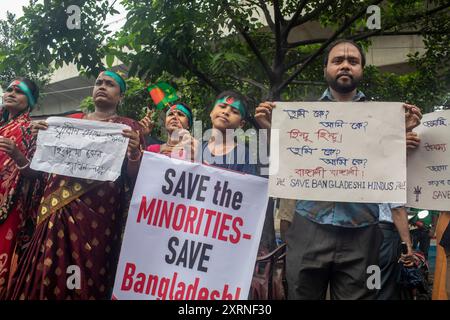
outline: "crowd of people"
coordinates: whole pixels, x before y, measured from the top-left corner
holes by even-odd
[[[35,150],[37,133],[48,128],[46,121],[32,121],[30,115],[39,97],[39,91],[35,83],[25,78],[16,78],[6,89],[0,125],[0,241],[0,299],[110,299],[128,207],[144,150],[188,161],[196,161],[252,175],[259,175],[259,167],[251,158],[249,148],[238,148],[234,131],[249,123],[259,129],[271,129],[271,113],[277,104],[269,101],[262,102],[256,107],[255,114],[251,116],[247,98],[232,90],[221,92],[210,107],[211,137],[206,141],[197,141],[190,133],[194,118],[191,108],[183,102],[178,102],[167,108],[164,125],[168,137],[166,142],[147,145],[145,141],[153,126],[150,115],[139,122],[116,114],[126,89],[126,83],[120,75],[112,71],[104,71],[98,75],[92,94],[95,105],[95,112],[72,114],[73,118],[125,124],[132,128],[123,130],[123,136],[129,139],[127,151],[119,178],[111,183],[38,172],[29,167]],[[328,289],[331,299],[400,299],[400,290],[397,279],[399,275],[399,262],[406,267],[414,265],[413,242],[409,231],[408,213],[403,204],[354,203],[282,200],[279,211],[284,213],[281,224],[282,237],[287,243],[286,274],[289,299],[325,299]],[[319,101],[366,101],[364,93],[358,90],[365,64],[364,52],[357,44],[349,40],[339,40],[332,43],[326,51],[323,66],[328,87]],[[407,149],[415,149],[421,141],[413,129],[419,125],[422,115],[420,109],[414,105],[404,104]],[[261,245],[270,252],[276,245],[273,227],[272,200],[268,198],[269,204]],[[376,264],[381,267],[381,289],[374,290],[367,287],[367,267]],[[79,266],[82,275],[81,288],[71,289],[66,285],[67,269],[74,265]],[[446,251],[448,260],[450,249],[448,231],[441,242]],[[404,253],[398,253],[401,241],[407,245]],[[413,238],[422,242],[423,235],[417,232]],[[442,225],[449,220],[441,218]],[[443,235],[445,228],[441,227],[440,231]]]

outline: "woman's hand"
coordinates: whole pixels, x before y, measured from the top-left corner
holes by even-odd
[[[134,161],[140,160],[141,154],[140,146],[139,131],[135,131],[130,129],[124,129],[122,133],[123,137],[129,138],[129,141],[127,151],[128,159]]]
[[[46,121],[40,120],[41,121],[36,121],[32,122],[31,126],[31,130],[32,136],[36,137],[38,134],[39,130],[47,130],[48,128],[48,124]]]
[[[146,116],[139,121],[140,127],[141,125],[141,130],[140,130],[143,135],[146,136],[150,135],[154,127],[154,121],[152,120],[154,111],[152,110],[150,110],[146,115]]]
[[[17,147],[16,142],[11,139],[0,136],[0,151],[2,151],[9,155],[13,160],[15,160],[20,156],[18,155],[22,153],[20,151]]]

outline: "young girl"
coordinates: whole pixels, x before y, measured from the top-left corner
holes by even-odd
[[[236,140],[235,130],[243,128],[249,118],[247,103],[245,98],[240,94],[234,91],[225,91],[217,96],[214,106],[210,114],[212,125],[212,134],[210,140],[202,142],[202,159],[204,163],[227,169],[255,175],[257,174],[257,168],[256,159],[252,159],[248,148],[242,141],[240,146]]]

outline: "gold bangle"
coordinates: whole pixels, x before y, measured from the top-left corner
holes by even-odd
[[[24,166],[21,167],[16,164],[17,167],[19,171],[21,171],[27,168],[28,166],[29,168],[30,162],[28,159],[27,162]]]

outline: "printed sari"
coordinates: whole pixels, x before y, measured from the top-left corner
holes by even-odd
[[[53,174],[48,175],[43,196],[38,211],[36,230],[27,249],[19,262],[18,271],[13,280],[13,288],[7,298],[14,299],[37,299],[41,300],[70,299],[109,299],[111,295],[121,242],[121,238],[131,193],[129,186],[133,183],[126,175],[127,158],[125,158],[120,177],[114,182],[93,181]],[[121,117],[115,117],[111,122],[126,124],[135,130],[140,130],[137,121]]]
[[[16,164],[10,156],[4,152],[0,151],[0,253],[0,298],[4,295],[8,286],[8,280],[11,273],[11,265],[19,234],[30,211],[29,211],[32,187],[31,186],[32,181],[22,176]],[[6,123],[0,121],[0,136],[13,140],[16,144],[18,149],[27,159],[31,159],[35,149],[35,139],[32,138],[31,131],[31,122],[28,111],[20,115],[16,118]]]

